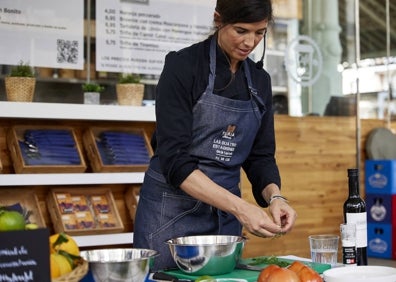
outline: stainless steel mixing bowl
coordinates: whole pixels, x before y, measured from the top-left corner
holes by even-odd
[[[246,238],[240,236],[218,235],[204,235],[200,236],[192,236],[180,237],[168,240],[166,242],[169,246],[173,258],[180,270],[186,273],[197,276],[204,275],[218,275],[228,273],[233,271],[242,254]]]
[[[127,248],[117,248],[113,249],[99,249],[95,250],[81,251],[81,256],[88,261],[90,270],[96,282],[139,282],[144,281],[154,260],[154,257],[158,255],[156,251],[147,249]]]

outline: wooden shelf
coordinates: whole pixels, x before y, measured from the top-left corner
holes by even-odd
[[[46,185],[78,185],[101,184],[114,184],[137,183],[139,184],[143,182],[144,172],[134,173],[120,173],[62,173],[40,174],[0,174],[0,186],[23,186]]]
[[[38,119],[61,120],[111,121],[132,122],[155,122],[155,107],[149,106],[144,107],[109,105],[95,105],[51,103],[27,102],[10,102],[0,101],[0,118],[5,119]],[[114,173],[57,173],[35,174],[0,174],[0,187],[21,186],[45,186],[68,185],[117,184],[142,184],[145,172],[116,172]],[[122,232],[124,233],[73,236],[80,247],[90,247],[112,245],[133,245],[133,232]]]
[[[141,106],[129,106],[107,105],[96,105],[74,104],[46,103],[34,102],[0,102],[0,118],[24,118],[47,119],[89,120],[123,121],[155,122],[155,107],[149,106],[145,107]]]
[[[97,235],[93,235],[73,236],[79,247],[91,247],[111,245],[124,245],[131,244],[132,247],[133,239],[133,232],[129,232],[125,233],[109,234]]]

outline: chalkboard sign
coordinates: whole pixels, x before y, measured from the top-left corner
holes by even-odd
[[[49,245],[49,230],[45,228],[41,228],[36,230],[14,231],[0,232],[0,281],[21,281],[26,282],[31,281],[50,282]]]

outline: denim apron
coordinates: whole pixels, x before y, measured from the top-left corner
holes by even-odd
[[[192,144],[190,154],[200,159],[198,167],[213,181],[236,195],[241,196],[239,186],[241,165],[250,153],[257,132],[260,126],[265,107],[252,85],[248,64],[244,60],[244,70],[251,98],[246,101],[230,99],[213,94],[214,87],[216,64],[216,37],[214,36],[211,41],[210,52],[210,69],[209,82],[205,91],[197,102],[193,109]],[[146,248],[158,250],[161,254],[154,259],[153,271],[175,266],[167,245],[165,241],[175,237],[195,235],[241,235],[242,227],[238,220],[231,214],[226,213],[195,199],[187,194],[181,189],[170,186],[161,172],[158,156],[154,156],[151,160],[140,193],[134,228],[134,246],[138,248]]]

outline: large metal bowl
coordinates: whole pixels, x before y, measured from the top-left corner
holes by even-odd
[[[246,238],[240,236],[218,235],[203,235],[201,236],[192,236],[180,237],[169,240],[165,242],[169,245],[172,256],[178,267],[183,272],[189,274],[198,276],[203,275],[216,275],[225,274],[233,271],[242,254]]]
[[[88,261],[90,270],[96,282],[114,282],[118,281],[131,282],[138,282],[145,281],[146,277],[149,272],[150,267],[154,261],[154,257],[158,255],[156,251],[147,249],[125,248],[117,248],[113,249],[99,249],[95,250],[81,251],[81,257]]]

